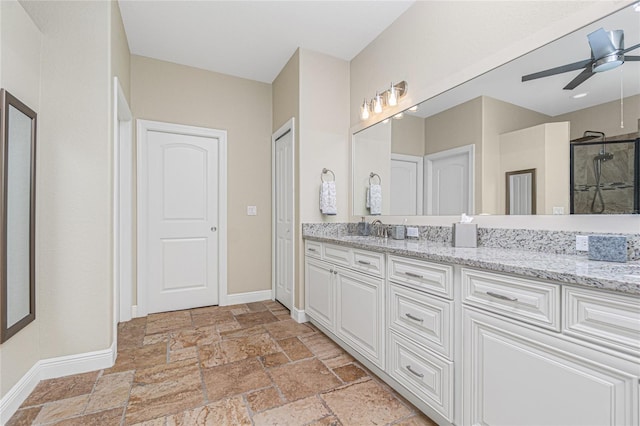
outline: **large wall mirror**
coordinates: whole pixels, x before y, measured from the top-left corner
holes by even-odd
[[[640,188],[638,122],[640,118],[640,40],[640,13],[629,6],[416,106],[396,116],[353,134],[352,151],[353,216],[370,215],[365,201],[370,172],[380,175],[383,198],[382,215],[413,215],[504,214],[507,209],[505,172],[535,169],[535,214],[639,214]],[[591,61],[593,48],[595,58],[603,58],[602,63]],[[562,70],[554,69],[567,64],[572,65]],[[620,66],[620,55],[627,56]],[[622,34],[624,48],[619,48]]]
[[[0,278],[0,343],[4,342],[35,319],[35,158],[36,136],[36,113],[2,88],[0,92],[1,102],[1,145],[2,160],[0,166],[2,181],[0,189],[2,204],[0,211],[0,262],[2,266]]]

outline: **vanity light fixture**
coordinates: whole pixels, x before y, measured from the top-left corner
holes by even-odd
[[[360,119],[365,120],[370,119],[371,113],[378,114],[382,113],[386,107],[393,107],[397,105],[400,98],[402,98],[408,92],[408,85],[405,80],[395,84],[391,83],[390,88],[381,92],[376,92],[375,96],[371,101],[364,100],[360,107]]]
[[[401,112],[393,116],[393,118],[398,120],[403,118],[403,113]]]
[[[416,105],[412,106],[412,107],[408,109],[408,111],[415,112],[418,110],[418,105]]]
[[[572,96],[573,99],[577,99],[582,98],[587,96],[588,94],[587,92],[583,92]]]
[[[374,101],[374,112],[377,114],[381,113],[383,108],[382,103],[382,98],[381,96],[377,91],[376,94]]]

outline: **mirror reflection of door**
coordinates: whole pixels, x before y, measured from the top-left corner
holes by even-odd
[[[536,214],[536,169],[527,169],[518,171],[506,172],[506,215],[525,215]]]

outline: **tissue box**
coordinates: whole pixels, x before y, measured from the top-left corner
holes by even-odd
[[[590,235],[588,238],[589,251],[588,249],[588,258],[591,260],[595,260],[617,262],[627,262],[627,239],[625,236],[607,235]]]
[[[393,225],[391,229],[391,234],[392,238],[397,240],[401,240],[405,239],[405,227],[402,225]]]
[[[477,224],[467,223],[453,223],[452,236],[452,243],[453,247],[460,247],[473,248],[477,247]]]

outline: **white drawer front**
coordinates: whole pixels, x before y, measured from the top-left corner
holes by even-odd
[[[451,337],[453,321],[452,316],[453,310],[450,302],[431,296],[419,291],[396,284],[390,282],[388,295],[389,305],[389,328],[394,330],[441,354],[450,359],[452,354]]]
[[[308,256],[320,259],[322,254],[322,243],[319,242],[306,240],[305,243],[305,254]]]
[[[564,286],[564,333],[588,340],[640,356],[640,299]]]
[[[417,289],[451,299],[453,295],[452,286],[452,266],[393,256],[389,256],[389,279],[399,283],[404,284]]]
[[[384,254],[354,249],[353,250],[353,262],[351,266],[355,269],[364,272],[380,277],[384,277]]]
[[[560,331],[560,286],[543,282],[513,277],[505,275],[462,268],[463,301],[468,304],[482,308],[509,317],[556,331]]]
[[[450,422],[452,418],[453,382],[453,364],[446,360],[442,359],[390,330],[389,335],[389,366],[388,371],[391,376],[419,398],[438,412]]]
[[[327,261],[345,266],[351,266],[352,260],[352,249],[347,247],[340,246],[328,244],[323,244],[323,259]]]

